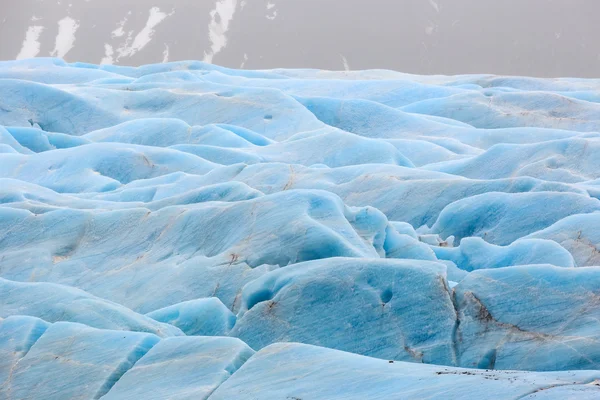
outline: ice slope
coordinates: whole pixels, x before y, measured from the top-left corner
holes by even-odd
[[[245,398],[278,399],[293,398],[328,399],[430,399],[441,398],[498,399],[536,398],[541,395],[548,399],[595,398],[600,392],[600,371],[523,372],[467,369],[377,359],[310,345],[291,343],[271,345],[256,353],[239,339],[224,337],[173,337],[161,339],[150,334],[94,329],[80,324],[61,322],[50,325],[34,317],[12,316],[0,322],[0,336],[3,346],[0,350],[14,356],[0,361],[7,374],[2,376],[1,397],[8,399],[150,399],[232,399]],[[27,344],[18,341],[25,332],[29,335]]]
[[[4,398],[29,399],[65,399],[97,399],[106,394],[114,384],[127,371],[150,349],[159,341],[158,337],[145,333],[97,330],[84,325],[59,322],[50,326],[22,358],[12,365],[9,375],[0,390]]]
[[[162,340],[149,351],[129,370],[122,377],[102,399],[157,399],[207,399],[220,384],[225,381],[254,354],[254,351],[241,341],[233,338],[221,337],[196,337],[174,338]]]
[[[268,344],[285,341],[307,343],[381,358],[451,365],[456,365],[453,338],[457,319],[445,275],[445,267],[441,264],[424,261],[414,261],[339,259],[301,263],[274,271],[245,286],[242,295],[242,305],[237,322],[231,334],[240,338],[257,350]]]
[[[235,324],[236,320],[236,316],[217,298],[203,298],[179,303],[147,313],[147,316],[155,320],[170,324],[179,328],[188,336],[226,336]]]
[[[121,305],[97,298],[81,290],[71,287],[42,282],[37,283],[15,282],[0,278],[0,318],[15,315],[25,315],[37,317],[49,322],[65,321],[76,322],[98,328],[129,331],[148,332],[162,337],[183,335],[183,333],[172,325],[159,323],[157,319],[142,316]]]
[[[0,399],[277,398],[467,398],[597,398],[600,394],[599,314],[600,275],[600,80],[482,76],[415,76],[388,71],[234,70],[194,61],[134,67],[69,64],[56,58],[0,62],[0,319]]]
[[[274,344],[260,351],[226,382],[217,389],[210,400],[222,400],[236,398],[333,400],[352,399],[461,399],[565,399],[596,398],[600,392],[598,371],[557,372],[533,373],[513,371],[474,370],[428,365],[419,365],[403,362],[393,362],[365,357],[338,351],[300,344]],[[280,365],[284,368],[273,370]]]
[[[456,341],[460,359],[459,364],[463,366],[485,368],[536,370],[587,369],[600,369],[598,354],[600,350],[600,310],[598,303],[599,267],[573,269],[546,266],[525,266],[475,271],[463,279],[454,289],[459,322]]]

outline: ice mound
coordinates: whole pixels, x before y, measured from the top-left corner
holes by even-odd
[[[312,70],[237,71],[195,61],[133,67],[68,64],[56,58],[0,62],[0,357],[0,399],[211,399],[259,398],[263,399],[600,398],[600,80],[473,76],[418,76],[385,71],[335,72]]]
[[[37,283],[15,282],[0,278],[0,317],[8,317],[14,315],[27,315],[37,317],[49,322],[66,321],[82,323],[92,327],[117,330],[145,332],[151,333],[163,337],[184,335],[181,331],[170,324],[162,324],[151,318],[140,315],[121,305],[97,298],[81,290],[71,287],[42,282]]]
[[[517,399],[564,399],[568,398],[587,399],[597,398],[600,373],[596,371],[556,372],[535,372],[475,370],[429,365],[419,365],[403,362],[393,362],[364,357],[353,354],[301,344],[281,344],[272,345],[260,351],[228,380],[220,386],[209,399],[222,400],[235,398],[290,399],[340,400],[345,399]],[[282,369],[272,369],[276,365],[283,365]]]
[[[98,330],[84,325],[62,322],[58,322],[49,326],[26,354],[10,367],[10,373],[0,390],[5,398],[31,399],[52,398],[83,398],[96,399],[105,395],[118,380],[145,354],[159,341],[158,337],[151,334],[132,332]]]
[[[240,338],[256,350],[272,343],[286,341],[307,343],[381,358],[451,365],[455,364],[453,337],[457,318],[446,282],[444,265],[427,261],[338,259],[301,263],[271,272],[245,286],[242,295],[242,305],[237,322],[231,334]]]
[[[186,335],[193,336],[226,336],[236,323],[236,316],[217,298],[203,298],[179,303],[148,313],[147,316],[155,320],[167,323],[179,327]]]

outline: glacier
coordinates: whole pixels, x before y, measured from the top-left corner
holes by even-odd
[[[306,69],[236,70],[196,61],[128,67],[65,62],[54,57],[0,62],[0,399],[419,399],[432,398],[491,399],[599,399],[600,393],[600,79],[545,79],[486,75],[420,76],[384,70],[338,72]]]

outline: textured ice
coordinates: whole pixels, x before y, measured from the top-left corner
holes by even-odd
[[[159,338],[151,334],[132,332],[98,330],[79,324],[59,322],[49,327],[22,358],[11,366],[9,375],[0,389],[0,393],[7,399],[97,399],[107,393],[114,384],[127,371],[153,346],[158,342]]]
[[[92,327],[117,330],[145,332],[152,333],[162,337],[184,335],[181,331],[171,324],[162,324],[155,319],[138,314],[123,306],[96,297],[76,288],[49,283],[41,282],[37,283],[15,282],[0,278],[0,317],[9,317],[13,315],[25,315],[37,317],[49,322],[66,321],[82,323]]]
[[[274,344],[260,351],[253,357],[235,374],[215,391],[210,400],[221,400],[240,398],[258,398],[267,400],[292,399],[336,400],[349,399],[475,399],[535,399],[539,398],[555,400],[573,398],[596,398],[600,392],[598,379],[600,375],[599,371],[585,371],[532,373],[516,371],[475,370],[429,365],[419,365],[403,362],[393,362],[365,357],[344,352],[301,344]]]
[[[562,268],[546,265],[542,266],[523,266],[475,271],[464,278],[454,289],[459,321],[457,343],[461,366],[485,368],[535,370],[587,369],[600,369],[600,308],[598,304],[598,288],[600,284],[600,267],[577,268]]]
[[[186,335],[193,336],[226,336],[235,324],[236,320],[236,316],[217,298],[203,298],[179,303],[148,313],[147,316],[155,320],[173,325],[181,329]]]
[[[498,268],[520,265],[539,264],[551,264],[564,267],[575,267],[575,262],[572,255],[562,246],[551,240],[520,239],[504,247],[491,244],[478,237],[469,237],[462,240],[458,247],[433,247],[436,256],[441,260],[447,260],[451,261],[465,270],[471,271],[479,269]]]
[[[158,400],[167,399],[207,399],[211,393],[253,355],[254,351],[240,340],[226,337],[186,337],[164,339],[157,344],[136,363],[132,369],[128,370],[103,399],[154,399]]]
[[[12,376],[12,372],[18,361],[27,354],[31,347],[47,329],[49,324],[42,320],[37,318],[17,315],[9,317],[0,321],[0,380],[3,388]]]
[[[233,70],[195,61],[133,67],[65,63],[58,59],[31,59],[0,63],[0,399],[215,399],[258,398],[263,399],[600,398],[600,105],[600,80],[583,79],[541,79],[484,75],[418,76],[387,71]]]
[[[441,264],[422,261],[337,259],[313,261],[294,265],[274,271],[246,285],[242,294],[242,305],[237,322],[231,334],[240,338],[256,350],[272,343],[286,341],[307,343],[381,358],[451,365],[455,364],[453,339],[456,317],[445,276],[445,267]]]

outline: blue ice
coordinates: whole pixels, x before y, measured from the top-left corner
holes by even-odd
[[[192,61],[133,67],[68,63],[51,57],[0,63],[0,399],[420,399],[425,398],[498,399],[600,398],[600,109],[600,80],[564,78],[550,79],[485,75],[421,76],[381,70],[342,72],[304,69],[238,70]]]

